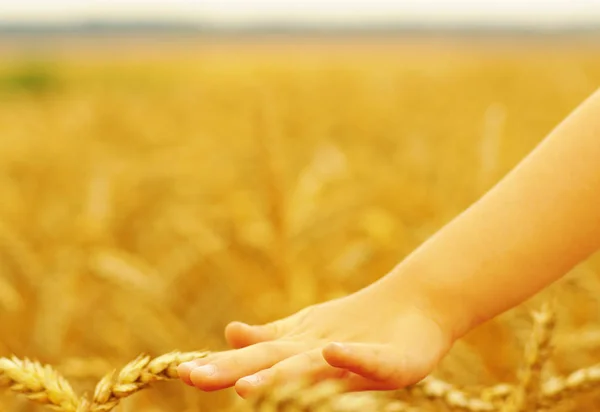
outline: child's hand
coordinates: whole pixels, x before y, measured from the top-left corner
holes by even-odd
[[[600,89],[553,131],[525,160],[477,202],[454,219],[409,256],[392,272],[367,288],[348,297],[310,307],[292,316],[268,325],[253,327],[237,323],[230,324],[226,331],[228,342],[237,349],[180,366],[179,372],[184,381],[204,390],[212,390],[233,386],[244,397],[266,383],[296,378],[337,379],[344,381],[351,390],[372,389],[393,389],[417,382],[431,371],[456,339],[477,325],[520,303],[562,276],[600,247]]]
[[[236,322],[230,324],[226,329],[226,338],[234,350],[214,354],[206,358],[183,364],[179,368],[180,377],[184,382],[206,391],[217,390],[235,385],[236,390],[243,398],[267,384],[294,379],[341,379],[350,391],[365,390],[394,389],[418,382],[428,374],[451,347],[452,341],[450,334],[414,303],[414,299],[409,299],[379,288],[379,290],[368,289],[346,297],[309,307],[287,318],[262,326],[251,326]]]

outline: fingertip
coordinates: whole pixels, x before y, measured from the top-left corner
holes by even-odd
[[[202,390],[207,391],[211,391],[221,389],[225,387],[220,381],[217,367],[212,364],[208,364],[199,367],[195,367],[190,373],[190,380],[195,387]]]
[[[323,350],[324,352],[332,354],[345,354],[349,353],[350,349],[349,345],[344,343],[338,342],[331,342],[325,346]]]
[[[188,385],[194,386],[190,376],[192,371],[196,368],[201,366],[211,361],[209,356],[204,358],[200,358],[180,364],[177,368],[178,375],[181,380]]]
[[[228,343],[231,347],[235,349],[239,349],[249,345],[250,340],[248,336],[251,332],[251,326],[242,322],[235,321],[228,324],[225,329],[225,337]]]
[[[344,368],[348,366],[350,359],[352,355],[352,351],[349,345],[338,342],[333,342],[326,345],[323,349],[322,354],[325,360],[332,366],[340,368]]]
[[[268,325],[263,325],[259,326],[255,325],[250,325],[239,321],[235,321],[228,324],[225,329],[225,336],[230,346],[231,346],[235,349],[240,349],[252,345],[274,339],[276,336]]]
[[[256,375],[251,375],[238,380],[235,385],[235,390],[240,397],[246,399],[256,392],[263,382],[263,380],[259,374],[254,374]]]
[[[192,386],[193,386],[193,384],[190,378],[190,374],[193,369],[196,365],[191,362],[187,362],[180,364],[177,368],[177,372],[180,380],[181,380],[186,384]]]

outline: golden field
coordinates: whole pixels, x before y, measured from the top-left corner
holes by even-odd
[[[92,391],[95,383],[113,367],[120,367],[143,352],[155,356],[174,350],[224,350],[222,331],[228,321],[266,322],[320,301],[356,290],[382,275],[502,177],[571,110],[600,85],[600,41],[568,40],[447,40],[432,37],[403,39],[287,40],[178,39],[136,40],[64,40],[34,54],[24,44],[0,43],[0,356],[32,357],[55,366],[79,392]],[[456,345],[435,376],[458,385],[486,385],[515,381],[532,324],[528,313],[550,298],[557,300],[555,351],[546,371],[560,375],[600,362],[600,261],[591,259],[540,295],[475,330]],[[231,405],[234,391],[205,394],[171,381],[122,401],[122,410],[175,411],[221,410]],[[42,408],[8,392],[0,398],[2,410],[25,411]]]

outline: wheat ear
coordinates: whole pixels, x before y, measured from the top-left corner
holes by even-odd
[[[433,400],[438,400],[444,403],[450,410],[461,410],[474,412],[493,411],[496,409],[495,405],[492,401],[483,399],[479,397],[470,394],[447,382],[436,379],[430,376],[413,386],[405,389],[409,394],[411,399],[422,399],[429,402]],[[398,392],[399,396],[403,391]]]
[[[0,358],[0,380],[3,386],[9,386],[12,391],[25,395],[29,399],[39,403],[44,404],[55,410],[70,412],[76,412],[81,402],[65,378],[48,365],[43,365],[36,361],[32,361],[26,358],[22,360],[15,357],[9,358]]]
[[[280,411],[293,412],[359,412],[368,411],[391,412],[417,412],[418,410],[403,402],[392,399],[388,397],[365,393],[344,393],[343,385],[338,382],[326,381],[312,385],[302,382],[293,382],[268,388],[251,398],[247,406],[248,410],[260,412],[276,412]]]
[[[495,405],[499,405],[505,402],[513,394],[514,386],[508,383],[501,383],[491,386],[480,389],[479,394],[480,392],[479,398],[486,402],[489,402]]]
[[[45,405],[57,411],[70,412],[85,412],[110,411],[118,404],[120,400],[144,388],[153,382],[178,378],[176,367],[181,363],[206,356],[209,352],[172,352],[153,359],[146,355],[141,355],[118,372],[114,371],[107,375],[98,383],[92,400],[78,397],[75,393],[66,379],[48,365],[43,365],[36,361],[32,361],[26,358],[22,360],[15,357],[9,358],[0,358],[0,386],[7,386],[15,392],[23,394],[29,399]]]
[[[511,396],[504,405],[501,412],[517,412],[536,411],[542,408],[543,395],[542,386],[542,371],[552,352],[551,339],[553,334],[555,323],[555,315],[551,307],[550,303],[545,303],[540,310],[532,313],[533,319],[533,328],[526,348],[525,355],[524,365],[520,370],[518,383],[515,387]]]
[[[137,392],[154,382],[178,378],[176,367],[182,363],[207,356],[209,352],[188,352],[184,353],[175,351],[160,356],[153,359],[147,355],[141,355],[137,358],[129,363],[118,372],[113,371],[100,380],[96,387],[95,392],[89,410],[93,412],[108,411],[112,410],[120,401],[120,400]]]
[[[295,381],[280,385],[271,386],[262,390],[250,398],[247,406],[249,411],[264,412],[274,412],[283,410],[293,412],[310,411],[319,412],[323,412],[327,410],[333,396],[340,394],[341,390],[340,386],[331,382],[320,383],[313,386],[308,385],[308,383],[303,381]]]
[[[549,404],[557,403],[578,394],[588,393],[600,389],[600,364],[589,367],[580,369],[572,373],[565,377],[553,377],[544,383],[543,389],[544,403]]]

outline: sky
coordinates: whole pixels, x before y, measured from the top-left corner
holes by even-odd
[[[228,25],[271,22],[300,24],[311,23],[343,24],[389,22],[461,23],[535,25],[547,25],[600,24],[600,0],[361,0],[138,0],[0,0],[0,21],[19,22],[64,22],[93,19],[112,20],[174,20],[206,22]]]

